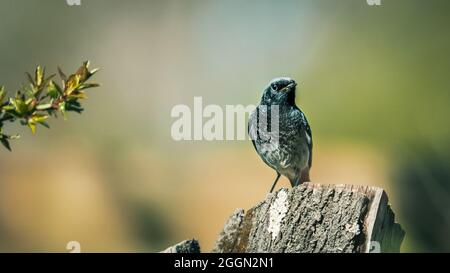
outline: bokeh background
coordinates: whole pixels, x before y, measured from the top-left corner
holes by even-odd
[[[275,174],[258,157],[249,141],[190,141],[174,142],[170,135],[172,106],[179,104],[193,105],[193,96],[202,96],[205,104],[256,104],[264,87],[271,78],[290,75],[300,83],[297,102],[307,115],[312,127],[315,145],[312,179],[316,182],[374,185],[386,188],[398,220],[407,232],[402,252],[433,252],[450,251],[450,133],[449,126],[450,70],[449,1],[382,0],[381,7],[368,6],[365,0],[330,1],[326,0],[284,1],[248,0],[172,0],[149,1],[83,0],[80,7],[69,7],[64,0],[0,0],[0,81],[11,92],[26,82],[22,72],[32,71],[37,64],[45,65],[48,71],[55,71],[58,65],[67,71],[74,71],[86,58],[102,70],[95,78],[103,87],[90,91],[84,115],[71,114],[68,121],[51,120],[51,131],[41,127],[35,137],[25,128],[6,127],[5,132],[22,134],[22,139],[12,143],[13,153],[0,149],[0,251],[64,252],[67,241],[79,240],[83,251],[130,252],[158,251],[187,238],[198,238],[204,251],[209,251],[226,218],[237,208],[248,208],[265,197]],[[278,187],[288,187],[287,179],[283,179]]]

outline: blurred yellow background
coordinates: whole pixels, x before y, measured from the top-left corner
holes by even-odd
[[[226,218],[237,208],[248,208],[265,197],[276,174],[258,158],[249,141],[201,142],[187,141],[176,142],[170,137],[172,107],[178,104],[192,105],[194,96],[202,96],[205,104],[256,104],[266,83],[276,76],[294,77],[299,84],[297,103],[307,115],[313,131],[314,151],[312,178],[313,182],[376,185],[386,189],[398,220],[407,232],[402,251],[450,251],[450,178],[449,163],[450,153],[449,106],[450,70],[449,1],[383,0],[381,6],[368,6],[365,0],[334,1],[322,0],[291,1],[237,0],[166,0],[154,1],[82,0],[82,6],[68,6],[64,0],[1,0],[0,5],[0,81],[11,92],[25,82],[23,72],[32,71],[37,64],[45,65],[48,72],[55,72],[58,65],[66,71],[74,71],[86,58],[102,70],[95,78],[103,87],[90,91],[83,115],[71,114],[67,122],[56,120],[50,121],[51,131],[41,127],[35,137],[25,128],[6,126],[5,132],[21,132],[22,138],[12,143],[13,153],[0,149],[0,251],[64,252],[67,241],[80,241],[83,252],[158,251],[187,238],[199,238],[203,251],[209,251]],[[284,177],[278,187],[289,187]]]

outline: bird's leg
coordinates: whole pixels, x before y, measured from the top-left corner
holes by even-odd
[[[281,175],[278,171],[277,174],[277,176],[273,184],[269,193],[272,193]]]
[[[294,186],[292,187],[296,187],[300,184],[302,184],[300,182],[301,180],[299,176],[295,181]]]

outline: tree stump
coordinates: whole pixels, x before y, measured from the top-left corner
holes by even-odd
[[[193,239],[191,240],[186,240],[168,248],[166,250],[159,252],[162,253],[200,253],[200,246],[197,240]]]
[[[266,199],[246,212],[241,209],[237,210],[227,221],[220,235],[212,252],[221,253],[241,252],[254,253],[268,253],[317,252],[336,253],[399,252],[401,244],[405,234],[400,225],[395,222],[394,214],[389,206],[387,196],[383,189],[375,187],[344,185],[324,185],[313,183],[305,183],[297,187],[290,189],[281,189],[275,193],[269,194]]]

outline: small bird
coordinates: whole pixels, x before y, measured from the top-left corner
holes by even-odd
[[[254,111],[250,114],[248,128],[249,135],[258,154],[267,165],[276,171],[277,176],[270,190],[273,191],[281,175],[287,177],[293,187],[310,180],[309,173],[312,163],[312,133],[307,120],[304,114],[296,105],[295,100],[297,83],[291,78],[283,77],[273,79],[263,92],[261,100],[259,104]],[[274,119],[277,123],[273,124]]]

